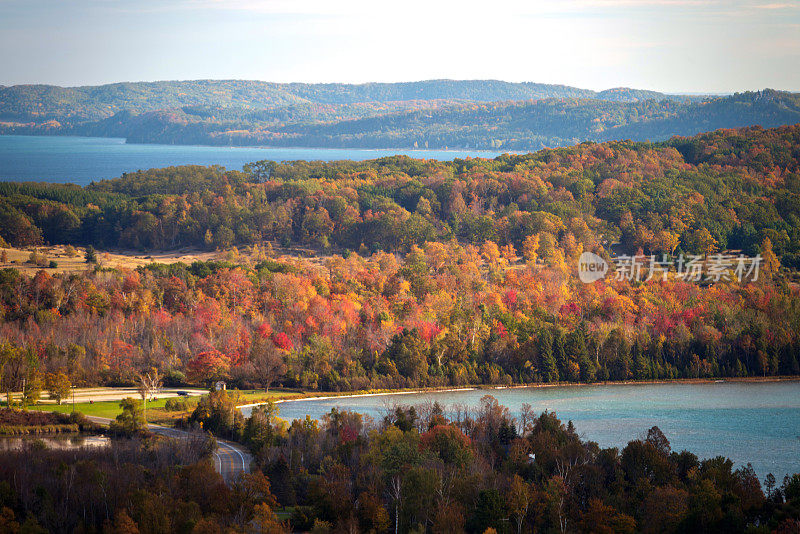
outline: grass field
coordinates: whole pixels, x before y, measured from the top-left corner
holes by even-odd
[[[92,403],[76,403],[74,406],[74,411],[82,413],[85,415],[101,417],[113,419],[121,412],[120,401],[101,401]],[[163,419],[165,415],[171,413],[164,410],[165,398],[147,402],[148,420],[155,423],[155,418]],[[60,405],[52,404],[42,404],[29,408],[30,410],[48,411],[64,413],[71,413],[73,410],[73,404],[66,402]]]
[[[281,521],[285,521],[290,519],[292,514],[294,510],[294,506],[283,506],[285,507],[276,508],[274,511],[277,517]]]
[[[0,268],[12,267],[17,269],[24,274],[32,276],[39,270],[43,269],[52,274],[81,272],[94,267],[85,261],[85,248],[75,246],[73,255],[68,254],[64,245],[19,248],[9,247],[3,249],[6,253],[7,260],[6,264],[0,264]],[[148,254],[134,251],[96,251],[99,264],[105,267],[134,269],[140,266],[152,263],[174,263],[179,261],[189,264],[198,260],[204,261],[222,259],[226,259],[223,253],[184,249],[173,251]],[[33,264],[28,261],[34,249],[41,259],[42,265]],[[52,268],[48,267],[50,260],[57,262],[57,267]]]
[[[159,399],[147,402],[147,416],[148,422],[165,425],[172,425],[175,420],[187,415],[193,410],[199,399],[195,397],[184,397],[190,408],[186,411],[166,411],[165,406],[167,399]],[[238,395],[238,404],[251,404],[261,402],[265,402],[269,399],[282,399],[296,397],[303,397],[302,393],[277,390],[268,392],[261,390],[230,390],[231,394]],[[100,401],[92,403],[80,402],[74,405],[74,411],[90,416],[102,417],[112,419],[121,413],[120,401]],[[39,404],[28,409],[32,410],[65,413],[71,413],[73,409],[73,403],[64,401],[61,405],[51,404]]]

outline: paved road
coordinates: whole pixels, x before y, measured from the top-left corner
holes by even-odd
[[[213,453],[213,458],[215,470],[222,476],[226,483],[230,483],[236,479],[240,473],[249,473],[252,461],[252,457],[247,450],[238,444],[223,440],[217,439],[218,448]],[[148,429],[155,433],[176,439],[183,439],[188,437],[188,432],[178,429],[151,424],[148,424]],[[102,425],[109,425],[112,419],[94,416],[87,416],[88,419]]]

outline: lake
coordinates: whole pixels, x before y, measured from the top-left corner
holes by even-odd
[[[523,388],[384,395],[279,402],[280,417],[290,420],[308,415],[316,419],[336,407],[367,414],[377,419],[382,418],[387,405],[398,404],[413,405],[434,399],[444,405],[460,404],[475,407],[483,395],[491,394],[517,417],[523,403],[530,403],[537,413],[547,410],[555,412],[564,423],[572,419],[578,433],[586,440],[596,441],[601,447],[622,447],[629,441],[640,437],[652,426],[657,425],[670,440],[673,450],[689,450],[703,459],[720,455],[731,458],[739,466],[751,463],[762,480],[771,471],[780,483],[785,474],[800,472],[800,381],[780,382],[669,383],[663,384],[629,384]],[[249,409],[242,409],[249,416]]]
[[[48,449],[69,450],[74,450],[87,447],[93,448],[109,446],[110,438],[100,435],[93,435],[76,433],[54,434],[45,434],[18,436],[4,436],[0,437],[0,452],[21,449],[25,446],[37,442],[44,444]]]
[[[245,163],[267,159],[277,161],[302,160],[366,160],[399,154],[403,154],[418,158],[450,161],[456,158],[477,157],[493,158],[500,153],[481,151],[410,150],[391,149],[383,150],[349,149],[277,148],[213,147],[204,146],[129,144],[120,138],[0,135],[0,181],[33,181],[86,184],[96,180],[119,177],[122,173],[145,169],[188,164],[207,165],[221,165],[230,170],[240,170]]]

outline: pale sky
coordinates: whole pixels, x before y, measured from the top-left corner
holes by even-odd
[[[410,81],[428,79],[494,79],[556,83],[594,89],[624,86],[672,92],[727,92],[766,88],[800,90],[800,0],[407,0],[0,0],[0,84],[43,83],[62,85],[91,85],[111,82],[192,79],[252,79],[281,82],[327,82]]]

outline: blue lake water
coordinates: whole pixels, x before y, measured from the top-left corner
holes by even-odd
[[[364,160],[399,154],[405,154],[416,158],[446,160],[469,157],[496,157],[499,153],[479,151],[410,150],[391,149],[383,150],[349,149],[213,147],[203,146],[127,144],[124,139],[112,138],[0,135],[0,181],[33,181],[86,184],[96,180],[119,177],[122,173],[145,169],[188,164],[209,165],[221,165],[230,170],[240,170],[245,163],[267,159],[277,161],[302,160]]]
[[[310,416],[317,419],[334,407],[357,411],[381,420],[387,407],[395,404],[414,405],[433,399],[447,406],[457,404],[477,407],[482,395],[491,394],[517,417],[524,402],[531,404],[537,413],[547,410],[555,412],[564,423],[572,419],[579,434],[586,440],[596,441],[601,447],[623,447],[629,441],[642,436],[652,426],[657,425],[670,440],[673,450],[689,450],[703,459],[720,455],[733,459],[737,467],[751,462],[761,480],[771,471],[780,482],[785,474],[800,472],[800,381],[761,383],[735,382],[694,384],[686,383],[577,386],[480,390],[394,395],[382,395],[283,402],[278,404],[281,417],[288,420]]]

